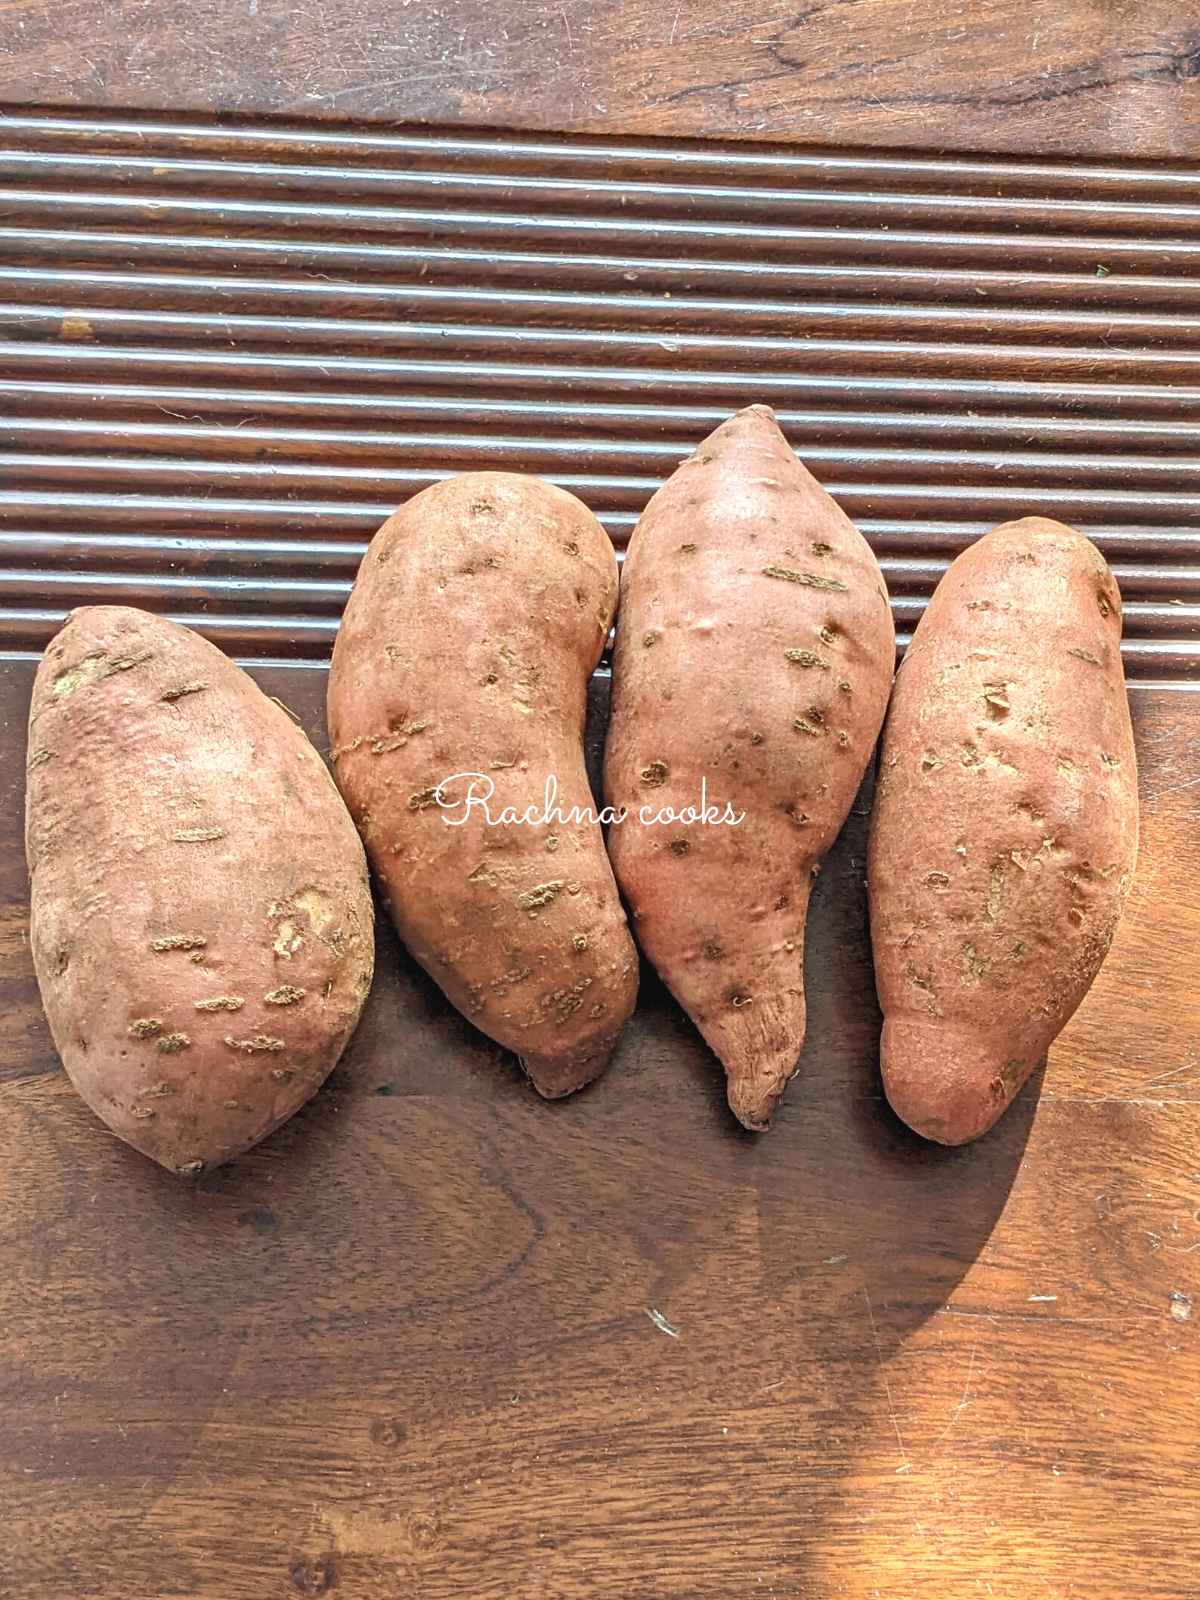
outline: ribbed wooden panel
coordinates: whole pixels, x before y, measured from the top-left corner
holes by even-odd
[[[907,636],[951,555],[997,520],[1035,511],[1084,527],[1113,562],[1126,600],[1126,661],[1131,676],[1182,682],[1200,677],[1200,211],[1195,170],[1166,166],[782,151],[737,147],[327,130],[14,114],[0,119],[0,648],[36,651],[70,607],[96,598],[140,604],[196,624],[236,654],[324,660],[366,538],[397,502],[434,478],[487,464],[541,474],[581,494],[622,546],[647,496],[701,435],[738,405],[768,400],[801,454],[872,540],[886,569],[901,634]]]

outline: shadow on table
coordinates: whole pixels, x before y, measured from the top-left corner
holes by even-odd
[[[641,1498],[616,1513],[607,1499],[610,1467],[645,1485],[673,1562],[703,1575],[704,1596],[745,1591],[748,1556],[709,1540],[682,1486],[695,1479],[755,1505],[754,1538],[779,1575],[809,1571],[860,1450],[873,1449],[889,1357],[945,1303],[986,1244],[1015,1178],[1035,1110],[1036,1081],[985,1140],[957,1151],[927,1145],[898,1124],[880,1094],[876,1061],[879,1022],[866,937],[862,807],[827,862],[814,896],[807,961],[809,1032],[801,1068],[768,1135],[745,1134],[728,1113],[720,1067],[652,973],[610,1073],[568,1102],[541,1103],[512,1060],[455,1013],[381,922],[377,981],[356,1038],[322,1092],[261,1147],[191,1187],[113,1141],[64,1085],[48,1077],[27,1108],[25,1164],[16,1182],[29,1211],[10,1289],[17,1343],[37,1350],[33,1376],[50,1384],[66,1349],[74,1375],[51,1451],[35,1404],[11,1419],[25,1485],[65,1489],[78,1515],[99,1496],[104,1510],[74,1553],[82,1561],[119,1527],[141,1561],[160,1559],[149,1533],[157,1505],[229,1470],[223,1451],[237,1439],[241,1472],[274,1473],[276,1440],[262,1417],[303,1418],[289,1472],[319,1476],[329,1448],[357,1517],[372,1484],[394,1484],[432,1504],[450,1493],[442,1443],[480,1479],[501,1472],[512,1491],[531,1530],[551,1490],[562,1514],[554,1555],[532,1535],[494,1557],[493,1576],[509,1592],[573,1591],[571,1572],[599,1538],[637,1559]],[[256,1572],[358,1571],[365,1557],[331,1552],[303,1519],[281,1532],[279,1550],[243,1556]],[[796,1472],[806,1483],[803,1510],[781,1523],[772,1508]],[[143,1405],[151,1418],[141,1429],[96,1427],[97,1415],[133,1415]],[[181,1554],[169,1581],[178,1589],[199,1581]],[[684,1323],[671,1338],[649,1314]],[[851,1410],[857,1427],[831,1446]],[[630,1600],[661,1591],[628,1583]]]

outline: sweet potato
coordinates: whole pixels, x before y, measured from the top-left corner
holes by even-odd
[[[1084,997],[1111,944],[1135,864],[1138,824],[1135,754],[1120,655],[1121,601],[1104,558],[1084,536],[1056,522],[1031,517],[999,527],[957,558],[936,589],[899,671],[882,746],[869,858],[871,924],[878,992],[884,1016],[880,1061],[886,1092],[896,1113],[918,1133],[945,1144],[961,1144],[986,1132],[1008,1106]]]
[[[885,584],[872,552],[846,516],[793,455],[767,406],[752,406],[717,428],[653,497],[634,531],[624,570],[605,772],[608,803],[631,813],[609,836],[613,862],[643,949],[725,1067],[730,1108],[747,1128],[764,1129],[797,1063],[805,1032],[803,954],[811,880],[846,818],[878,735],[894,667],[894,631]],[[703,796],[719,816],[728,804],[742,822],[654,822],[664,808],[700,807]]]
[[[51,1032],[67,1072],[84,1100],[118,1136],[171,1170],[191,1175],[236,1156],[281,1124],[311,1096],[334,1066],[358,1019],[373,971],[373,913],[361,844],[323,762],[288,716],[218,649],[184,627],[133,609],[96,606],[76,611],[48,647],[36,676],[30,718],[25,850],[32,881],[31,943]]]
[[[337,779],[359,826],[400,937],[457,1008],[494,1040],[517,1053],[539,1093],[552,1099],[575,1091],[604,1069],[636,998],[637,963],[588,784],[582,749],[587,686],[610,629],[617,595],[617,561],[608,537],[587,508],[570,494],[532,478],[503,473],[470,473],[433,485],[405,504],[376,534],[361,565],[336,644],[327,700]],[[557,783],[556,816],[545,817],[549,780]]]

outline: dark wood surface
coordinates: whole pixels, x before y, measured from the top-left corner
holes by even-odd
[[[522,0],[168,0],[6,0],[0,10],[0,103],[177,110],[645,134],[703,135],[881,146],[1192,158],[1200,154],[1200,8],[1194,0],[989,0],[981,4],[921,0]]]
[[[378,981],[350,1053],[315,1101],[255,1153],[189,1187],[122,1146],[88,1113],[57,1068],[30,972],[20,834],[23,722],[33,667],[12,662],[0,681],[0,983],[0,1204],[0,1500],[5,1518],[4,1592],[15,1600],[182,1600],[332,1594],[351,1600],[525,1600],[909,1596],[1184,1600],[1195,1593],[1200,1417],[1200,1004],[1195,983],[1200,737],[1194,695],[1178,689],[1133,689],[1145,816],[1141,865],[1127,917],[1101,977],[1037,1080],[989,1138],[957,1152],[926,1146],[897,1124],[880,1098],[863,882],[865,794],[818,883],[808,950],[811,1022],[802,1068],[770,1135],[744,1135],[725,1112],[719,1071],[688,1024],[651,979],[609,1076],[573,1101],[542,1104],[503,1054],[470,1029],[382,933]],[[324,672],[296,666],[257,671],[320,739]]]

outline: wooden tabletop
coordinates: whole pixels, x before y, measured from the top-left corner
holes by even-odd
[[[108,0],[6,0],[0,11],[0,103],[254,115],[662,135],[712,136],[903,148],[1194,158],[1200,154],[1200,4],[1195,0],[976,0],[575,0]]]
[[[6,1528],[0,1594],[18,1600],[751,1600],[1044,1600],[1194,1600],[1200,1546],[1200,992],[1195,981],[1200,869],[1200,320],[1197,316],[1199,13],[1194,5],[756,3],[507,5],[225,0],[7,0],[0,21],[0,770],[0,1508]],[[816,886],[807,953],[810,1036],[774,1129],[756,1138],[732,1123],[717,1063],[650,973],[610,1073],[574,1100],[546,1105],[379,929],[378,978],[360,1029],[329,1084],[288,1126],[234,1165],[183,1185],[117,1142],[84,1107],[57,1066],[31,972],[22,828],[26,710],[37,652],[69,607],[100,596],[181,615],[246,660],[324,749],[324,660],[362,545],[386,509],[431,477],[490,460],[557,478],[590,501],[620,548],[655,481],[727,410],[763,397],[881,554],[903,640],[950,557],[992,522],[1025,509],[1065,517],[1095,536],[1121,580],[1143,806],[1142,856],[1128,912],[1101,976],[1039,1075],[991,1135],[961,1151],[922,1144],[882,1101],[863,877],[869,781]],[[604,674],[594,682],[589,747],[594,768],[606,721]],[[755,144],[654,144],[649,134],[736,136]]]
[[[810,1039],[775,1128],[757,1139],[731,1123],[716,1063],[651,977],[610,1074],[572,1102],[540,1103],[509,1060],[457,1017],[380,926],[379,978],[349,1055],[317,1098],[265,1146],[191,1188],[108,1136],[58,1071],[28,965],[19,829],[21,728],[32,670],[22,665],[3,677],[3,1028],[2,1485],[10,1596],[241,1600],[324,1592],[366,1600],[785,1597],[1072,1596],[1109,1600],[1194,1594],[1200,1427],[1200,1119],[1195,889],[1199,867],[1197,714],[1173,691],[1134,690],[1144,809],[1143,866],[1109,964],[1039,1078],[989,1138],[956,1152],[925,1145],[897,1124],[880,1097],[863,885],[865,795],[820,878],[810,925]],[[321,738],[322,673],[295,668],[257,673]]]

